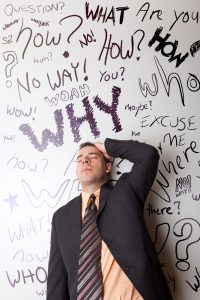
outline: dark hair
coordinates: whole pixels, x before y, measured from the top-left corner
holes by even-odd
[[[91,146],[96,147],[94,143],[90,142],[85,142],[81,144],[80,143],[79,150],[87,146]]]
[[[97,148],[94,143],[87,141],[89,142],[85,142],[79,145],[79,150],[80,150],[85,147],[90,146]],[[107,163],[111,161],[104,156],[105,162]]]

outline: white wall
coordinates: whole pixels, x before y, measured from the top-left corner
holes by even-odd
[[[53,212],[81,192],[75,172],[75,157],[79,142],[90,140],[104,140],[105,136],[119,139],[135,139],[152,144],[159,149],[160,159],[158,174],[146,203],[145,218],[158,252],[169,285],[176,300],[198,300],[200,293],[200,265],[199,261],[200,231],[200,192],[199,188],[200,176],[200,106],[199,102],[200,92],[200,43],[199,39],[200,21],[200,4],[199,0],[159,1],[89,1],[88,10],[96,11],[99,4],[99,10],[94,20],[86,14],[86,1],[9,1],[1,0],[1,56],[0,146],[1,150],[0,173],[1,178],[0,199],[0,214],[1,260],[0,265],[1,299],[45,299],[47,266],[48,261],[51,220]],[[115,160],[114,178],[118,178],[120,173],[129,167],[126,161]]]

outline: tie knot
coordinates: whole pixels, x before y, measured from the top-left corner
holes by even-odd
[[[97,197],[93,194],[91,194],[88,201],[88,205],[93,205],[96,198]]]

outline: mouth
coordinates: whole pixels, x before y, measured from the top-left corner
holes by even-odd
[[[86,168],[81,171],[83,172],[89,172],[93,170],[90,168]]]

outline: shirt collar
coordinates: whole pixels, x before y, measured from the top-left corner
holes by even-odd
[[[91,194],[86,192],[82,191],[82,211],[85,211],[86,205],[87,207],[88,200]],[[98,210],[99,206],[99,202],[100,188],[93,193],[96,197],[95,202],[95,203],[97,207]]]

